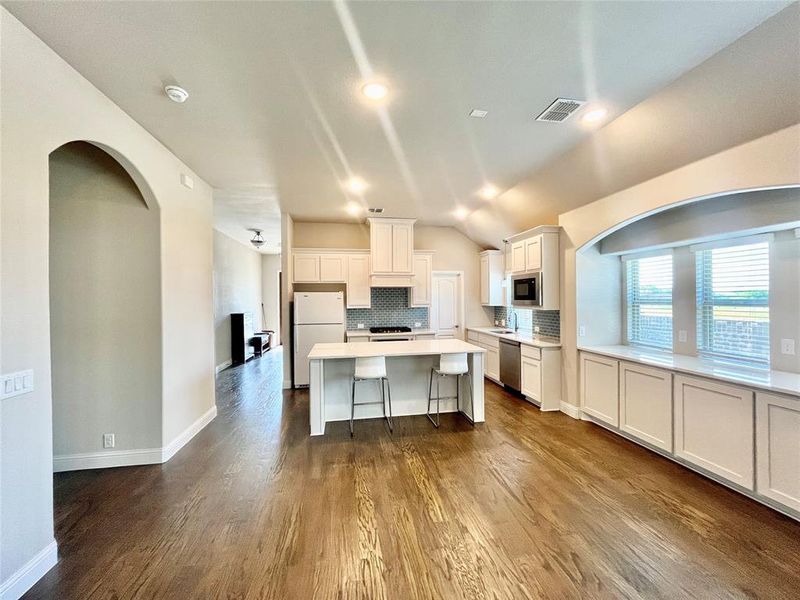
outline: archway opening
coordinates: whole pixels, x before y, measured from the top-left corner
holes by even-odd
[[[85,142],[70,142],[49,154],[50,188],[49,266],[54,468],[55,472],[160,462],[162,406],[162,351],[159,208],[153,201],[149,207],[133,179],[115,158],[95,145]]]

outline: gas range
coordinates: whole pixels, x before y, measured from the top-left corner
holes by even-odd
[[[370,327],[369,329],[370,333],[379,334],[409,333],[413,330],[409,327],[401,326],[380,326],[378,327]]]

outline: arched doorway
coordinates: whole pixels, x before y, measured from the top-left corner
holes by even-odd
[[[52,378],[54,471],[161,462],[162,402],[162,352],[159,207],[152,201],[149,206],[137,185],[122,165],[106,151],[88,142],[70,142],[53,151],[49,158],[50,180],[49,275]]]

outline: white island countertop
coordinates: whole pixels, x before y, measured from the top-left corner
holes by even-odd
[[[346,359],[381,356],[428,356],[453,353],[485,353],[484,348],[456,339],[434,339],[429,340],[375,342],[323,343],[314,345],[308,356],[308,360]]]

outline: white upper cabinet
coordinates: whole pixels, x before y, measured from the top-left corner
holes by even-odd
[[[299,254],[295,253],[293,256],[293,281],[300,283],[316,283],[320,281],[320,254]]]
[[[541,306],[535,307],[544,310],[558,310],[560,306],[560,275],[559,244],[560,228],[556,226],[539,226],[525,232],[512,236],[507,245],[506,265],[505,270],[515,276],[532,272],[540,272],[541,300]]]
[[[489,306],[502,306],[504,293],[503,286],[504,275],[503,258],[503,252],[496,250],[488,250],[480,253],[480,301],[482,305]]]
[[[414,219],[370,218],[370,245],[372,260],[372,275],[403,275],[410,276],[413,272],[413,246],[414,236],[413,231]]]
[[[540,270],[542,267],[542,236],[537,236],[532,238],[525,240],[524,244],[525,252],[525,271],[531,271]]]
[[[525,250],[525,241],[512,243],[511,250],[511,272],[514,274],[526,273]]]
[[[432,262],[432,252],[416,252],[413,256],[413,285],[411,289],[409,298],[411,307],[428,307],[431,303],[431,284]]]
[[[347,278],[347,256],[344,254],[320,254],[319,265],[320,263],[320,282],[329,283],[346,282]]]
[[[347,308],[371,308],[370,269],[370,257],[368,253],[362,254],[352,254],[347,257],[348,262],[347,269]]]

